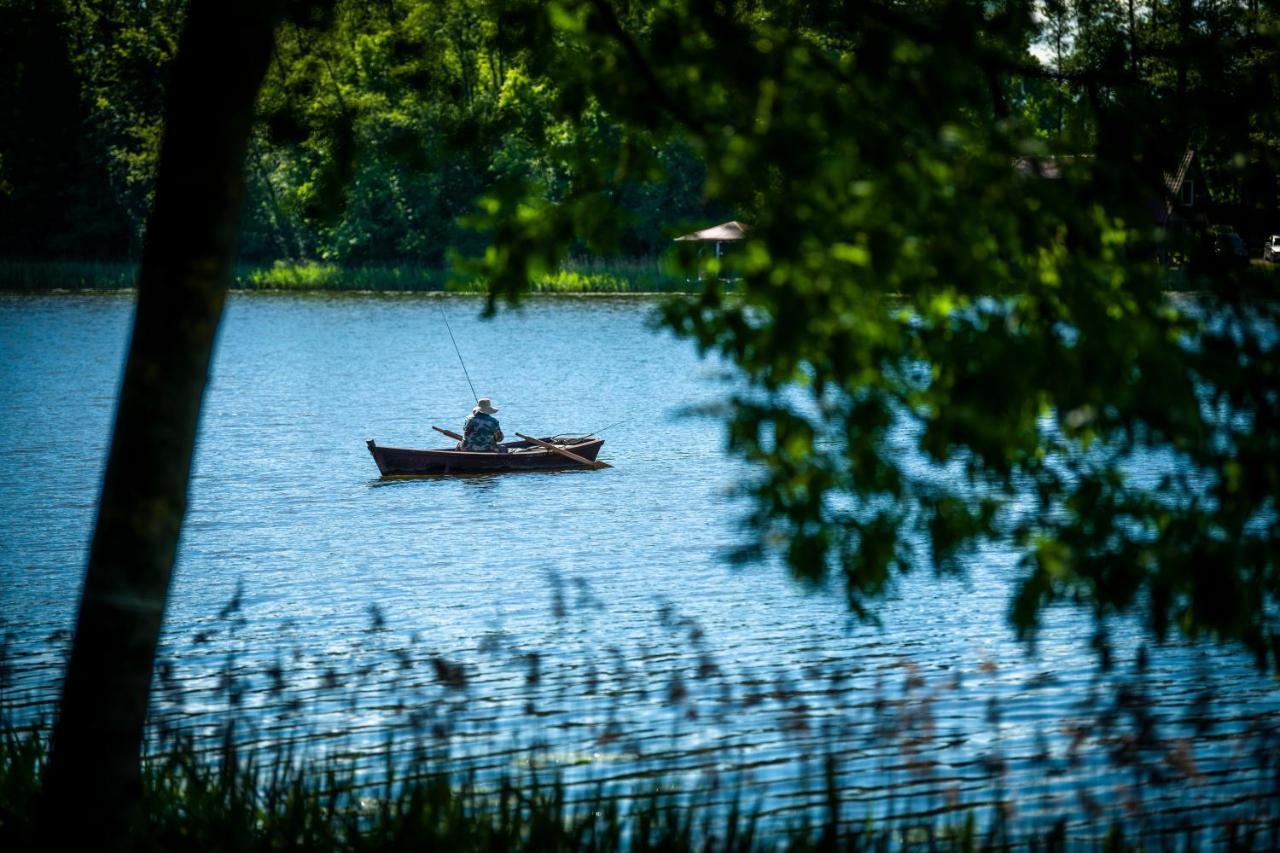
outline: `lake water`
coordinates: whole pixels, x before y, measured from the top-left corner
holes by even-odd
[[[1156,649],[1144,674],[1134,668],[1135,631],[1118,624],[1119,667],[1100,675],[1087,645],[1090,622],[1069,610],[1052,613],[1034,656],[1015,642],[1005,620],[1017,555],[991,548],[971,558],[965,581],[912,577],[876,609],[881,628],[852,623],[838,591],[802,589],[776,564],[731,569],[721,555],[739,540],[743,506],[728,495],[748,470],[726,455],[718,423],[680,415],[688,406],[721,400],[726,392],[721,367],[647,323],[656,303],[641,298],[542,298],[483,321],[478,300],[463,297],[235,294],[229,301],[205,407],[187,517],[167,620],[157,714],[214,719],[230,694],[256,715],[262,737],[283,727],[356,752],[397,726],[432,732],[458,758],[484,771],[552,764],[570,777],[628,782],[659,770],[692,786],[735,788],[768,814],[792,814],[825,798],[816,762],[831,754],[852,816],[977,806],[1013,791],[1019,820],[1046,813],[1123,816],[1136,804],[1174,825],[1187,804],[1218,815],[1247,816],[1276,791],[1271,754],[1280,725],[1280,692],[1239,653],[1174,646]],[[132,311],[132,294],[0,295],[0,617],[9,636],[6,698],[16,719],[39,714],[54,692],[83,569]],[[472,399],[440,315],[446,310],[479,395],[493,397],[507,434],[604,431],[607,470],[382,481],[364,444],[441,446],[432,424],[458,430]]]

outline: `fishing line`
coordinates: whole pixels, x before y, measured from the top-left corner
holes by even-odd
[[[619,423],[609,425],[603,429],[596,429],[595,432],[588,433],[588,435],[598,435],[604,432],[604,429],[612,429],[615,427],[621,427],[622,424],[631,424],[631,419],[617,421]]]
[[[445,312],[442,305],[438,305],[441,314],[458,357],[474,399],[477,403],[479,399],[470,378],[459,348],[453,335]]]
[[[621,420],[609,425],[603,429],[594,429],[587,433],[555,433],[551,438],[558,438],[564,435],[571,435],[576,438],[580,435],[598,435],[604,432],[604,429],[612,429],[615,427],[621,427],[622,424],[630,424],[632,419],[628,418],[625,420]]]

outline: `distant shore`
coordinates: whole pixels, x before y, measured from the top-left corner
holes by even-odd
[[[485,293],[487,289],[482,279],[467,280],[443,268],[411,264],[342,265],[318,261],[278,262],[259,264],[237,264],[233,269],[233,289],[247,291],[301,292],[419,292]],[[693,292],[697,285],[663,271],[657,257],[609,260],[583,259],[569,261],[560,271],[538,277],[530,288],[533,293],[570,294],[631,294]],[[81,291],[126,290],[135,287],[137,265],[125,262],[0,260],[0,290],[37,291]]]
[[[445,268],[411,264],[379,264],[345,265],[319,261],[279,262],[234,265],[232,290],[248,292],[297,293],[414,293],[485,294],[488,286],[481,278],[466,279]],[[530,288],[530,293],[560,295],[646,295],[699,292],[699,283],[668,272],[657,257],[616,259],[571,259],[558,272],[537,277]],[[124,262],[0,260],[0,291],[63,292],[132,290],[136,284],[136,264]],[[1174,293],[1196,293],[1200,289],[1188,286],[1185,272],[1179,268],[1168,269],[1167,289]],[[1254,259],[1250,265],[1254,271],[1280,275],[1280,264],[1270,264]]]

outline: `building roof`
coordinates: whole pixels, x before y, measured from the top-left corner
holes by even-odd
[[[1180,198],[1183,186],[1197,171],[1197,152],[1188,146],[1170,171],[1162,170],[1163,193],[1158,193],[1159,183],[1153,187],[1149,204],[1152,216],[1157,224],[1163,225],[1189,214],[1203,217],[1201,210],[1205,205],[1196,202],[1186,205],[1181,203]],[[1044,157],[1024,157],[1015,159],[1013,164],[1018,174],[1054,180],[1062,178],[1065,170],[1076,162],[1093,159],[1092,155],[1067,155]],[[1206,187],[1196,186],[1196,198],[1208,198]]]
[[[1154,212],[1159,223],[1165,224],[1180,218],[1185,218],[1189,211],[1182,203],[1181,196],[1183,186],[1191,176],[1195,166],[1197,157],[1194,149],[1188,147],[1173,172],[1162,172],[1166,190],[1165,196]],[[1197,193],[1207,199],[1207,187],[1201,186],[1196,188]],[[1193,205],[1195,200],[1193,195],[1192,200]],[[1203,213],[1198,214],[1203,219]]]
[[[744,238],[749,226],[737,221],[730,221],[716,226],[676,237],[676,241],[688,241],[719,242],[740,240]]]
[[[1168,192],[1170,196],[1176,197],[1180,191],[1187,177],[1196,156],[1195,150],[1188,147],[1173,173],[1165,171],[1163,175]]]

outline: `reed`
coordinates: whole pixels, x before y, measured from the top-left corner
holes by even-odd
[[[659,257],[622,258],[604,258],[582,257],[568,260],[557,277],[577,276],[590,281],[616,283],[619,292],[688,292],[698,289],[697,281],[688,281],[682,276],[667,268]]]
[[[600,786],[578,796],[555,775],[544,781],[534,772],[482,784],[473,776],[442,769],[423,758],[398,768],[390,746],[382,756],[388,772],[375,786],[362,781],[360,768],[349,758],[295,762],[290,749],[253,750],[239,745],[229,731],[215,752],[200,751],[191,739],[176,739],[162,752],[154,752],[144,761],[142,798],[129,835],[133,850],[340,851],[403,849],[570,851],[806,851],[918,849],[935,851],[1060,850],[1196,850],[1208,847],[1243,851],[1277,849],[1278,829],[1227,825],[1191,827],[1175,832],[1127,833],[1119,823],[1069,838],[1065,818],[1015,834],[1003,822],[982,827],[971,812],[949,815],[935,822],[841,819],[840,789],[830,784],[826,811],[819,820],[804,819],[762,832],[759,812],[743,806],[740,792],[718,801],[714,792],[651,781],[623,793]],[[0,736],[0,849],[18,853],[46,846],[34,814],[47,751],[47,730],[5,728]]]
[[[237,289],[283,291],[364,291],[423,292],[446,290],[447,272],[438,268],[410,264],[346,266],[322,262],[307,261],[303,262],[277,262],[268,266],[241,265],[236,267],[233,284]]]
[[[390,751],[386,756],[390,771],[379,787],[363,785],[357,767],[344,759],[295,763],[280,749],[263,756],[226,738],[217,753],[200,752],[190,739],[178,740],[165,752],[149,756],[144,765],[142,802],[131,832],[134,849],[321,850],[406,849],[497,850],[796,850],[881,848],[902,838],[929,842],[933,849],[958,850],[988,849],[971,818],[922,835],[921,828],[855,823],[843,826],[830,819],[817,824],[800,822],[772,835],[758,832],[758,814],[742,809],[738,800],[716,809],[693,792],[659,784],[637,785],[625,798],[599,788],[577,799],[557,777],[543,784],[536,775],[505,777],[489,785],[418,762],[397,777]],[[0,739],[0,847],[14,852],[41,848],[35,808],[46,752],[46,731],[6,729]]]
[[[348,265],[317,261],[277,262],[266,264],[237,264],[233,270],[233,288],[243,290],[298,292],[319,291],[399,292],[486,292],[488,283],[479,279],[460,279],[448,269],[409,263]],[[538,277],[529,287],[532,293],[567,294],[598,293],[659,293],[692,291],[696,284],[665,272],[657,258],[613,259],[578,258],[569,260],[559,271]],[[128,263],[65,261],[36,261],[4,260],[0,262],[0,289],[28,291],[89,290],[117,290],[134,287],[137,267]]]
[[[1275,729],[1258,717],[1254,733],[1224,724],[1210,752],[1234,756],[1221,775],[1197,763],[1180,740],[1163,738],[1149,710],[1145,665],[1098,681],[1097,701],[1060,756],[1036,756],[1020,734],[1003,741],[1006,709],[1017,731],[1027,722],[991,696],[976,751],[957,752],[933,708],[962,701],[960,678],[932,682],[908,663],[889,671],[902,676],[897,692],[881,680],[849,692],[844,664],[771,679],[716,659],[702,627],[665,604],[657,610],[652,655],[629,657],[614,649],[559,649],[551,655],[497,632],[463,655],[446,654],[415,636],[399,639],[377,606],[350,648],[289,648],[290,627],[270,631],[280,647],[266,649],[241,612],[242,589],[221,613],[157,666],[144,767],[144,796],[132,836],[138,849],[319,850],[415,849],[500,850],[931,850],[1280,848],[1280,750]],[[6,633],[0,643],[0,849],[20,851],[42,846],[33,808],[46,758],[52,688],[47,669],[26,669]],[[741,714],[761,710],[778,723],[770,751],[790,750],[794,805],[780,812],[755,786],[752,754],[736,752],[731,735],[709,749],[701,731],[733,732]],[[1019,762],[1047,778],[1092,763],[1098,768],[1079,777],[1078,803],[1044,811],[1009,768]],[[601,611],[587,581],[550,576],[553,620],[569,622]],[[1208,695],[1192,709],[1196,723],[1211,726]],[[850,774],[852,763],[875,764],[871,782]],[[1199,788],[1194,810],[1167,798]],[[683,664],[673,652],[678,643],[691,651]],[[819,696],[833,691],[834,704],[824,709]],[[1075,708],[1062,724],[1078,725]]]

